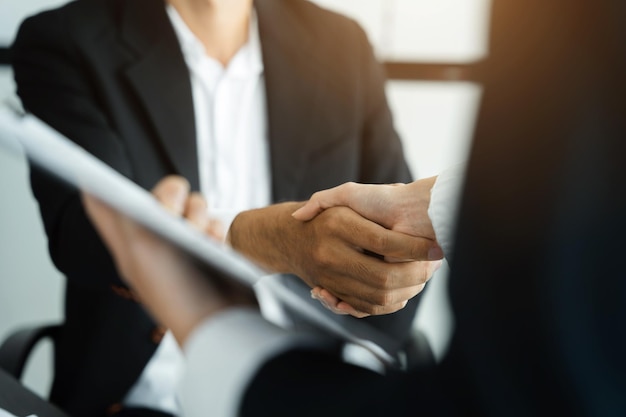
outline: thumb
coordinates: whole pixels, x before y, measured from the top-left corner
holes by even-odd
[[[311,220],[325,209],[337,206],[350,206],[349,196],[356,183],[346,183],[336,187],[314,193],[308,201],[301,207],[292,213],[292,215],[296,220],[305,221]]]

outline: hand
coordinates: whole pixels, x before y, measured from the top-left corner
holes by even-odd
[[[205,319],[229,307],[237,305],[249,305],[255,303],[252,292],[238,287],[230,287],[211,281],[197,266],[195,262],[177,249],[123,215],[88,194],[83,194],[83,200],[87,213],[111,252],[119,272],[137,294],[143,303],[159,322],[171,329],[179,343],[184,343],[191,331]],[[211,226],[204,203],[199,197],[193,195],[188,198],[189,184],[182,178],[171,176],[159,182],[153,191],[156,198],[174,215],[184,214],[193,225],[203,230]]]
[[[364,217],[377,223],[388,229],[436,241],[433,227],[427,213],[430,202],[430,192],[437,177],[431,177],[408,184],[376,185],[368,184],[346,183],[337,187],[315,193],[305,205],[294,212],[292,217],[301,221],[307,221],[312,219],[324,210],[332,207],[341,206],[349,207]],[[437,244],[431,247],[432,252],[428,256],[429,260],[443,259],[443,254]]]
[[[378,315],[391,313],[403,308],[408,300],[418,294],[440,263],[416,262],[388,263],[379,257],[368,255],[367,252],[383,256],[404,259],[426,259],[429,252],[436,243],[432,240],[392,231],[364,218],[349,208],[339,207],[325,210],[311,221],[303,222],[294,219],[291,215],[302,203],[283,203],[264,208],[240,213],[233,221],[227,239],[235,249],[243,253],[270,271],[297,275],[312,287],[321,286],[338,298],[347,302],[361,313]]]
[[[435,234],[427,212],[430,201],[430,192],[437,177],[432,177],[408,184],[378,185],[372,185],[349,183],[327,190],[315,193],[307,203],[293,213],[294,218],[305,222],[312,219],[326,209],[337,206],[348,206],[363,216],[380,224],[389,229],[423,237],[435,241]],[[350,314],[361,318],[364,314],[321,287],[317,287],[312,290],[312,297],[321,301],[326,307],[339,314]],[[444,256],[438,245],[433,245],[429,250],[428,259],[440,259]]]

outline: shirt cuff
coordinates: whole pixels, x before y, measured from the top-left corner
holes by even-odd
[[[431,199],[428,211],[428,214],[434,229],[437,241],[448,259],[452,258],[454,247],[454,236],[458,207],[460,203],[461,193],[465,168],[465,164],[458,164],[442,172],[438,177],[431,191]]]
[[[258,310],[250,308],[238,308],[229,310],[207,320],[195,329],[184,347],[187,362],[185,374],[182,379],[179,391],[182,413],[185,417],[218,416],[228,417],[237,415],[245,390],[263,364],[272,358],[288,350],[298,347],[311,348],[320,346],[323,342],[318,336],[288,332],[264,320]]]

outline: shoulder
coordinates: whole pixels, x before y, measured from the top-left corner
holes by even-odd
[[[328,9],[318,5],[309,0],[282,0],[282,3],[291,10],[294,16],[299,19],[302,26],[312,33],[318,41],[323,42],[333,43],[358,40],[362,41],[366,39],[365,32],[355,20],[347,16]]]
[[[14,45],[18,49],[24,43],[58,39],[79,38],[92,38],[116,25],[122,5],[120,0],[76,0],[59,7],[46,10],[28,17],[21,23]]]
[[[297,40],[317,50],[325,50],[325,54],[331,54],[335,51],[349,52],[356,45],[362,45],[368,43],[367,38],[364,31],[356,21],[346,16],[322,7],[309,0],[256,0],[255,4],[261,20],[262,20],[275,31],[281,30],[281,37],[292,37],[291,41]]]

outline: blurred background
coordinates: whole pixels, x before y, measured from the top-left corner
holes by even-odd
[[[490,0],[311,0],[322,6],[350,16],[359,22],[367,32],[379,58],[385,65],[388,77],[387,91],[396,126],[404,143],[406,155],[416,179],[434,175],[447,166],[461,162],[467,157],[475,119],[480,102],[481,88],[469,78],[473,68],[486,54]],[[37,206],[29,187],[27,166],[23,158],[0,148],[0,340],[21,326],[62,321],[63,278],[49,260],[47,244]],[[443,265],[429,283],[426,295],[414,324],[426,333],[437,358],[444,354],[453,324],[446,297],[447,265]],[[22,19],[41,10],[64,4],[67,0],[0,0],[0,103],[16,95],[7,51]],[[47,395],[51,379],[51,346],[45,343],[38,347],[26,370],[25,384],[43,396]]]

